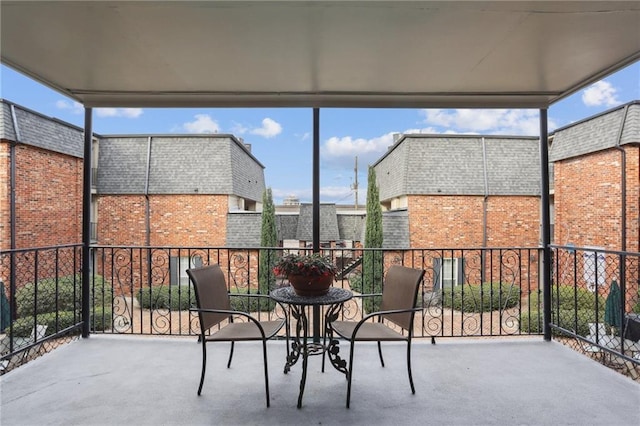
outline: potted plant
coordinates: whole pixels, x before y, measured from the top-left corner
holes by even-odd
[[[330,257],[317,253],[307,255],[293,254],[288,254],[280,258],[273,269],[275,274],[281,276],[286,276],[294,290],[298,295],[307,296],[319,296],[327,293],[333,282],[337,269]]]

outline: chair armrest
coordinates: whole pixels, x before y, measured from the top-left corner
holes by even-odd
[[[390,310],[380,311],[374,312],[369,314],[364,317],[358,322],[362,323],[365,322],[370,319],[377,317],[380,317],[384,315],[402,313],[413,312],[417,312],[423,309],[419,307],[415,307],[417,308],[405,309]]]
[[[378,317],[382,317],[383,315],[403,313],[412,312],[416,312],[422,310],[422,308],[413,308],[409,309],[401,309],[380,311],[374,312],[367,315],[360,320],[354,328],[352,337],[355,338],[359,330],[365,322],[373,318]]]
[[[269,295],[265,294],[238,293],[229,293],[230,298],[231,297],[242,297],[257,298],[261,298],[273,300]]]
[[[189,311],[196,312],[227,314],[230,316],[240,316],[248,319],[249,321],[254,323],[259,329],[264,339],[266,336],[263,327],[257,319],[248,313],[240,311],[229,310],[209,309],[194,308],[190,308]]]

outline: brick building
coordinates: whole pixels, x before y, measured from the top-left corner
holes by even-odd
[[[0,99],[0,183],[0,250],[15,248],[28,248],[77,243],[81,241],[82,223],[83,130],[64,122],[46,117],[38,113]]]
[[[458,247],[504,247],[537,246],[539,242],[540,206],[540,161],[538,138],[481,136],[404,135],[374,164],[384,213],[386,244],[403,247],[453,248]]]
[[[617,278],[619,270],[603,252],[596,255],[596,250],[616,250],[640,252],[640,102],[634,101],[562,128],[555,131],[549,157],[554,166],[554,177],[555,243],[560,245],[593,248],[593,252],[585,251],[580,253],[577,267],[585,285],[592,289],[599,285],[604,285]],[[638,286],[638,266],[631,265],[626,272],[628,286]],[[630,295],[633,288],[627,287]]]
[[[374,164],[383,211],[384,247],[447,249],[490,247],[535,247],[539,245],[540,211],[540,164],[539,137],[471,136],[459,135],[455,136],[408,134],[403,136]],[[453,283],[462,283],[465,278],[463,254],[448,250],[446,255],[433,255],[433,286],[441,285],[443,277]],[[485,282],[491,271],[481,271],[478,281]]]

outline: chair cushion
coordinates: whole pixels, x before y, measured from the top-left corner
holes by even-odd
[[[365,322],[359,329],[355,339],[357,341],[407,341],[408,337],[394,330],[382,323]],[[358,323],[354,321],[336,321],[331,323],[332,329],[342,337],[351,340],[355,328]]]
[[[262,340],[262,336],[256,324],[252,322],[235,322],[227,325],[209,336],[206,336],[206,341],[229,341],[252,340]],[[266,338],[269,338],[277,333],[283,325],[283,321],[265,321],[260,323],[264,330]]]

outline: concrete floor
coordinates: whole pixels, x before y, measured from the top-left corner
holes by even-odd
[[[109,336],[92,336],[64,346],[0,377],[1,397],[0,424],[7,425],[406,425],[640,425],[640,384],[556,342],[545,342],[540,339],[439,339],[436,345],[420,341],[413,346],[413,366],[416,394],[411,394],[406,372],[405,346],[394,344],[383,345],[386,367],[380,366],[375,345],[365,344],[357,349],[350,410],[345,408],[346,378],[328,365],[325,373],[320,373],[321,357],[310,357],[307,382],[302,409],[296,408],[301,368],[301,361],[287,375],[283,374],[285,346],[283,341],[269,341],[269,364],[271,407],[266,409],[260,346],[253,343],[237,344],[231,369],[226,368],[227,344],[210,344],[207,376],[202,395],[196,395],[201,363],[201,349],[195,338],[165,338]]]

